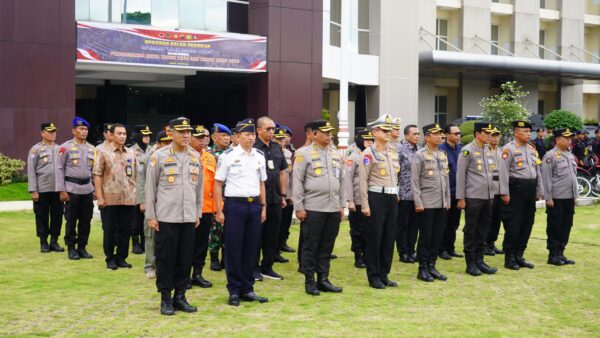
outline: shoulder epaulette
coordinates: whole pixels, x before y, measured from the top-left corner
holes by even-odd
[[[234,148],[230,148],[226,150],[221,154],[227,154],[231,152],[231,150],[232,152]]]
[[[264,156],[264,152],[258,149],[254,148],[258,153]]]

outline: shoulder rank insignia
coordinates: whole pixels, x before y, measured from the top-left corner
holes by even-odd
[[[470,152],[467,150],[463,150],[463,156],[465,157],[469,156]]]

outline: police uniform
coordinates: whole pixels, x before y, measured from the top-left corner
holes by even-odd
[[[62,252],[65,250],[57,242],[61,231],[63,211],[63,204],[60,199],[60,195],[56,188],[56,171],[59,146],[54,143],[48,144],[43,141],[33,146],[30,150],[27,161],[28,189],[29,193],[38,192],[38,200],[33,202],[33,209],[35,214],[36,226],[36,233],[40,240],[41,252],[47,252],[51,251]],[[41,123],[41,130],[46,132],[53,133],[57,130],[53,123]],[[48,236],[52,237],[49,246],[48,242]]]
[[[546,152],[546,149],[545,140],[542,138],[537,137],[533,142],[532,142],[537,151],[540,158],[543,158]],[[536,132],[542,131],[544,129],[536,129]]]
[[[291,199],[292,193],[292,160],[293,154],[291,150],[285,147],[282,147],[283,154],[286,161],[287,167],[285,170],[286,178],[286,194],[285,198],[286,202],[286,207],[282,209],[282,214],[279,232],[278,249],[285,252],[293,252],[295,251],[286,244],[289,237],[290,231],[289,232],[293,217],[293,203]],[[292,135],[286,132],[285,126],[282,126],[276,133],[275,138],[284,138]]]
[[[202,213],[202,171],[199,153],[189,146],[181,152],[175,152],[175,144],[157,150],[150,158],[146,181],[146,207],[145,216],[149,221],[154,220],[158,221],[159,228],[155,235],[156,277],[156,286],[161,295],[161,313],[171,315],[174,308],[187,312],[195,312],[196,308],[188,304],[185,298],[185,291],[188,284],[193,256],[194,233],[195,225]],[[192,130],[188,118],[177,118],[169,122],[170,128],[175,132],[179,131],[184,132]],[[175,297],[171,298],[171,292],[175,288]]]
[[[145,244],[144,225],[144,215],[140,208],[140,201],[136,197],[136,206],[132,212],[131,232],[132,248],[132,253],[136,254],[140,254],[144,253]],[[139,164],[146,155],[150,152],[150,147],[146,144],[143,143],[143,137],[152,135],[152,131],[150,130],[148,125],[136,125],[132,139],[135,143],[129,148],[135,153],[136,163]]]
[[[94,187],[92,183],[92,170],[95,158],[95,148],[88,142],[79,143],[75,138],[61,145],[58,152],[58,159],[56,173],[56,191],[68,193],[69,199],[65,204],[65,243],[68,248],[68,258],[76,260],[80,258],[93,258],[86,250],[90,232],[90,225],[93,213],[93,197]],[[73,128],[82,127],[89,127],[89,123],[81,117],[75,117],[72,124]]]
[[[417,221],[419,232],[417,247],[417,259],[419,263],[419,272],[417,276],[420,280],[431,282],[433,279],[446,280],[447,278],[436,270],[436,262],[446,222],[446,211],[450,206],[450,194],[448,173],[449,169],[446,154],[437,148],[431,149],[427,146],[416,152],[411,168],[411,184],[415,207],[422,207],[424,211],[417,213]],[[431,124],[423,127],[423,134],[436,133],[441,133],[442,129],[436,124]]]
[[[221,271],[224,267],[224,259],[225,255],[224,248],[224,238],[223,225],[218,222],[213,222],[209,235],[209,242],[208,247],[210,254],[211,262],[210,269],[214,271]],[[215,123],[212,129],[212,133],[224,133],[230,136],[232,135],[231,129],[219,123]],[[214,156],[216,161],[218,162],[219,156],[230,147],[220,148],[215,144],[212,148],[209,149],[209,153]],[[222,258],[220,263],[219,261],[219,251],[222,250]]]
[[[492,201],[494,197],[493,182],[493,170],[497,164],[494,160],[493,152],[486,143],[481,143],[476,139],[462,148],[462,154],[458,159],[456,179],[456,199],[466,201],[465,214],[464,238],[463,239],[467,273],[478,277],[481,273],[492,274],[498,270],[489,266],[483,261],[483,252],[486,245],[486,240],[490,225],[492,213]],[[494,130],[490,124],[483,122],[475,122],[474,133],[490,134]]]
[[[565,257],[564,252],[573,223],[573,218],[575,211],[575,200],[578,194],[576,176],[577,168],[574,157],[568,150],[563,151],[556,147],[546,154],[542,161],[541,171],[544,188],[544,197],[546,201],[551,200],[554,202],[552,207],[547,206],[546,210],[547,216],[547,248],[549,252],[548,264],[559,265],[570,264],[574,264],[575,262]],[[554,131],[554,137],[570,137],[573,135],[569,129],[558,129]]]
[[[224,183],[224,208],[223,206],[225,236],[227,240],[227,249],[225,253],[227,284],[229,295],[229,304],[235,306],[239,305],[239,299],[262,302],[268,301],[268,299],[255,295],[253,286],[255,281],[253,274],[254,269],[257,263],[257,254],[261,232],[261,219],[265,196],[261,192],[261,185],[267,180],[266,165],[265,157],[260,150],[252,148],[247,151],[240,145],[226,151],[219,157],[215,179]],[[247,119],[237,123],[238,133],[255,132],[254,120]]]
[[[216,210],[214,191],[214,179],[216,172],[217,163],[214,156],[204,149],[198,149],[201,155],[201,159],[203,175],[203,195],[202,216],[200,220],[200,224],[195,231],[193,266],[191,280],[191,284],[206,288],[212,287],[212,283],[202,276],[202,272],[204,267],[208,249],[208,243],[210,230],[214,221],[214,214]],[[196,125],[192,132],[192,137],[210,137],[208,129],[201,125]]]
[[[397,228],[398,198],[397,176],[400,170],[400,166],[396,149],[387,143],[381,148],[375,143],[363,151],[359,164],[359,178],[361,205],[361,212],[370,209],[370,216],[366,217],[364,256],[368,281],[370,286],[377,289],[383,289],[389,286],[397,286],[396,282],[389,280],[388,275],[391,270]],[[368,125],[371,131],[377,129],[388,131],[392,131],[391,118],[387,113]]]
[[[344,208],[346,204],[344,185],[345,180],[341,156],[330,147],[322,148],[315,143],[297,151],[294,165],[293,182],[294,189],[293,194],[295,212],[306,211],[306,219],[301,223],[302,248],[301,253],[300,269],[305,275],[305,291],[312,295],[318,295],[319,291],[330,292],[341,292],[342,288],[332,285],[328,279],[331,256],[339,230],[341,219],[340,210]],[[336,129],[324,120],[313,121],[313,130],[318,130],[317,132],[327,133]],[[315,283],[314,275],[316,271],[319,282]]]
[[[503,147],[500,164],[500,195],[510,196],[510,203],[502,208],[502,218],[506,228],[503,244],[503,248],[505,252],[505,267],[516,270],[520,267],[534,268],[533,264],[526,261],[523,257],[530,236],[534,221],[536,208],[536,196],[543,196],[543,190],[540,169],[541,162],[534,147],[529,144],[519,145],[516,140],[507,144]],[[513,128],[531,128],[531,124],[525,121],[513,121]]]
[[[357,149],[350,154],[346,160],[346,168],[345,172],[346,176],[345,187],[348,204],[353,203],[355,207],[355,211],[349,210],[348,218],[350,225],[351,249],[354,254],[355,260],[354,266],[361,269],[366,267],[364,260],[365,252],[365,235],[367,224],[367,218],[362,214],[361,207],[362,201],[360,195],[360,165],[363,160],[364,140],[373,140],[373,134],[365,130],[357,131],[355,138],[357,143]]]
[[[586,160],[588,156],[588,150],[587,145],[585,140],[575,139],[572,146],[572,152],[576,159],[579,167],[585,167]],[[583,134],[584,134],[584,131],[580,130],[576,131],[576,135]]]
[[[137,168],[137,163],[134,151],[123,146],[116,146],[114,143],[105,147],[96,153],[97,157],[94,165],[93,172],[96,182],[101,181],[101,186],[96,186],[97,198],[103,197],[105,203],[104,210],[106,223],[103,224],[103,247],[108,269],[115,270],[119,267],[131,268],[130,264],[126,262],[129,248],[129,237],[133,214],[136,203],[136,185],[135,176]],[[117,245],[115,254],[115,241]]]
[[[492,205],[492,214],[490,226],[486,241],[487,246],[484,250],[484,255],[489,255],[502,254],[505,252],[495,247],[495,242],[498,238],[501,222],[501,218],[502,202],[500,193],[499,170],[499,166],[501,158],[501,149],[498,147],[494,148],[490,147],[493,160],[495,164],[493,168],[493,187],[494,197]],[[495,127],[491,135],[500,134],[500,131]]]

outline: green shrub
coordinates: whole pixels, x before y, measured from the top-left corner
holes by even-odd
[[[474,124],[477,122],[481,122],[479,121],[467,121],[460,125],[459,128],[461,132],[461,142],[464,146],[465,145],[473,141],[474,137]]]
[[[552,110],[544,120],[545,127],[554,129],[565,128],[569,128],[573,130],[578,130],[583,129],[583,123],[582,118],[575,114],[569,111],[563,110]]]
[[[529,94],[515,81],[503,83],[500,87],[502,93],[481,99],[480,105],[483,111],[483,115],[486,121],[490,121],[495,127],[497,127],[504,136],[511,134],[512,130],[512,122],[516,120],[528,120],[531,114],[526,107],[524,100]]]
[[[0,185],[11,183],[14,177],[18,177],[22,170],[24,169],[25,165],[24,161],[17,159],[13,159],[1,153],[0,154]]]
[[[583,121],[584,125],[586,125],[597,126],[598,124],[598,120],[596,119],[584,119]]]

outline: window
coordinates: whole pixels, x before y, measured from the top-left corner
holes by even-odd
[[[152,10],[151,23],[153,26],[164,27],[179,27],[179,10],[178,6],[173,5],[174,0],[152,0],[151,4],[152,6]]]
[[[448,99],[447,96],[435,96],[435,123],[437,123],[443,126],[447,125],[447,103]]]
[[[358,5],[358,50],[359,54],[369,54],[369,37],[370,33],[369,18],[369,0],[359,0]]]
[[[546,1],[544,0],[540,0],[540,8],[546,8]]]
[[[491,50],[491,54],[494,55],[499,55],[499,50],[497,46],[498,46],[499,42],[499,26],[497,25],[492,25],[491,28],[491,43],[492,41]]]
[[[330,45],[338,47],[342,46],[341,45],[341,0],[330,0]]]
[[[539,53],[539,57],[543,59],[545,58],[545,52],[544,48],[542,48],[545,44],[546,31],[545,30],[541,30],[539,33],[539,46],[540,44]]]
[[[125,0],[124,5],[123,12],[125,13],[123,23],[130,24],[151,25],[151,10],[152,4],[151,0]]]
[[[543,116],[544,112],[544,100],[538,100],[538,114],[542,114]]]
[[[444,51],[448,49],[447,43],[448,39],[448,20],[444,19],[437,19],[436,22],[436,34],[438,37],[436,40],[436,50],[442,50]]]

